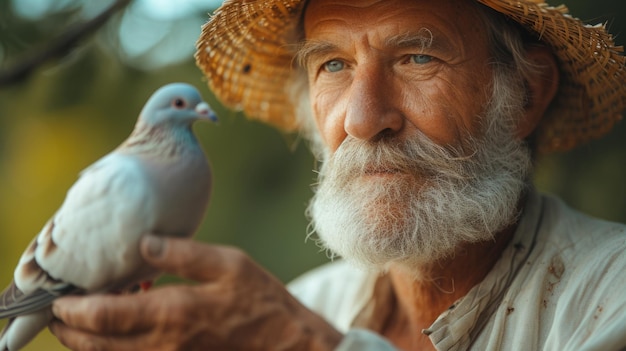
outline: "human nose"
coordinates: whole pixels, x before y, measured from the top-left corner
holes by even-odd
[[[373,69],[363,69],[355,74],[352,82],[350,94],[347,103],[344,125],[345,132],[352,137],[363,140],[373,140],[385,134],[394,134],[398,132],[402,129],[404,122],[404,118],[402,114],[395,104],[398,97],[394,95],[394,91],[389,77],[379,70]]]

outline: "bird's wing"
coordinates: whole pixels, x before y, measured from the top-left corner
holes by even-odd
[[[16,286],[15,281],[12,281],[10,285],[0,294],[0,319],[11,318],[21,314],[37,310],[50,304],[50,302],[60,295],[68,291],[76,289],[71,284],[49,281],[49,285],[47,290],[39,289],[26,294]],[[41,277],[45,276],[45,272],[38,266],[31,267],[33,275],[33,279],[46,279],[49,277]],[[28,256],[32,257],[37,245],[37,238],[33,239],[22,257]],[[37,263],[33,259],[32,263]]]
[[[67,293],[76,291],[76,288],[69,284],[65,284],[57,286],[57,290],[49,290],[39,289],[29,294],[25,294],[12,282],[2,293],[0,296],[0,319],[10,318],[35,311],[47,306],[56,298],[59,296]]]
[[[89,291],[103,290],[132,275],[142,263],[138,249],[138,242],[142,234],[149,232],[154,222],[154,193],[150,179],[137,159],[131,156],[112,153],[84,171],[69,191],[63,204],[51,220],[47,223],[29,248],[24,253],[15,272],[15,284],[25,295],[29,296],[41,289],[55,294],[72,286]]]

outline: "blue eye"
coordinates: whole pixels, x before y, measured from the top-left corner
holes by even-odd
[[[421,64],[425,64],[431,62],[433,59],[433,57],[428,55],[420,54],[413,54],[415,55],[411,55],[410,59],[412,63]]]
[[[336,60],[332,60],[327,62],[325,62],[323,68],[328,72],[332,72],[330,73],[341,71],[345,66],[345,65],[342,61]]]

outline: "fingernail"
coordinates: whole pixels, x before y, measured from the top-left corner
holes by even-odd
[[[59,303],[57,299],[56,301],[53,302],[52,307],[52,312],[54,316],[58,318],[60,315],[61,311],[61,307],[59,306],[60,302]]]
[[[153,235],[145,235],[143,239],[142,239],[145,250],[148,255],[153,258],[158,258],[163,253],[164,249],[164,240],[160,238]]]

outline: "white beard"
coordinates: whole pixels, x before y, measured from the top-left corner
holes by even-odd
[[[492,240],[495,234],[514,222],[518,216],[517,206],[531,169],[530,149],[515,136],[516,124],[523,112],[524,90],[518,81],[500,73],[495,75],[492,100],[487,107],[483,121],[483,138],[464,141],[464,149],[470,153],[439,146],[423,135],[417,135],[414,140],[396,140],[392,137],[373,142],[358,140],[348,137],[332,155],[327,151],[319,176],[319,185],[308,209],[313,231],[319,235],[319,244],[330,252],[366,269],[385,270],[391,262],[410,267],[421,267],[453,254],[461,244]],[[386,171],[391,173],[383,177],[367,175],[375,171]]]

